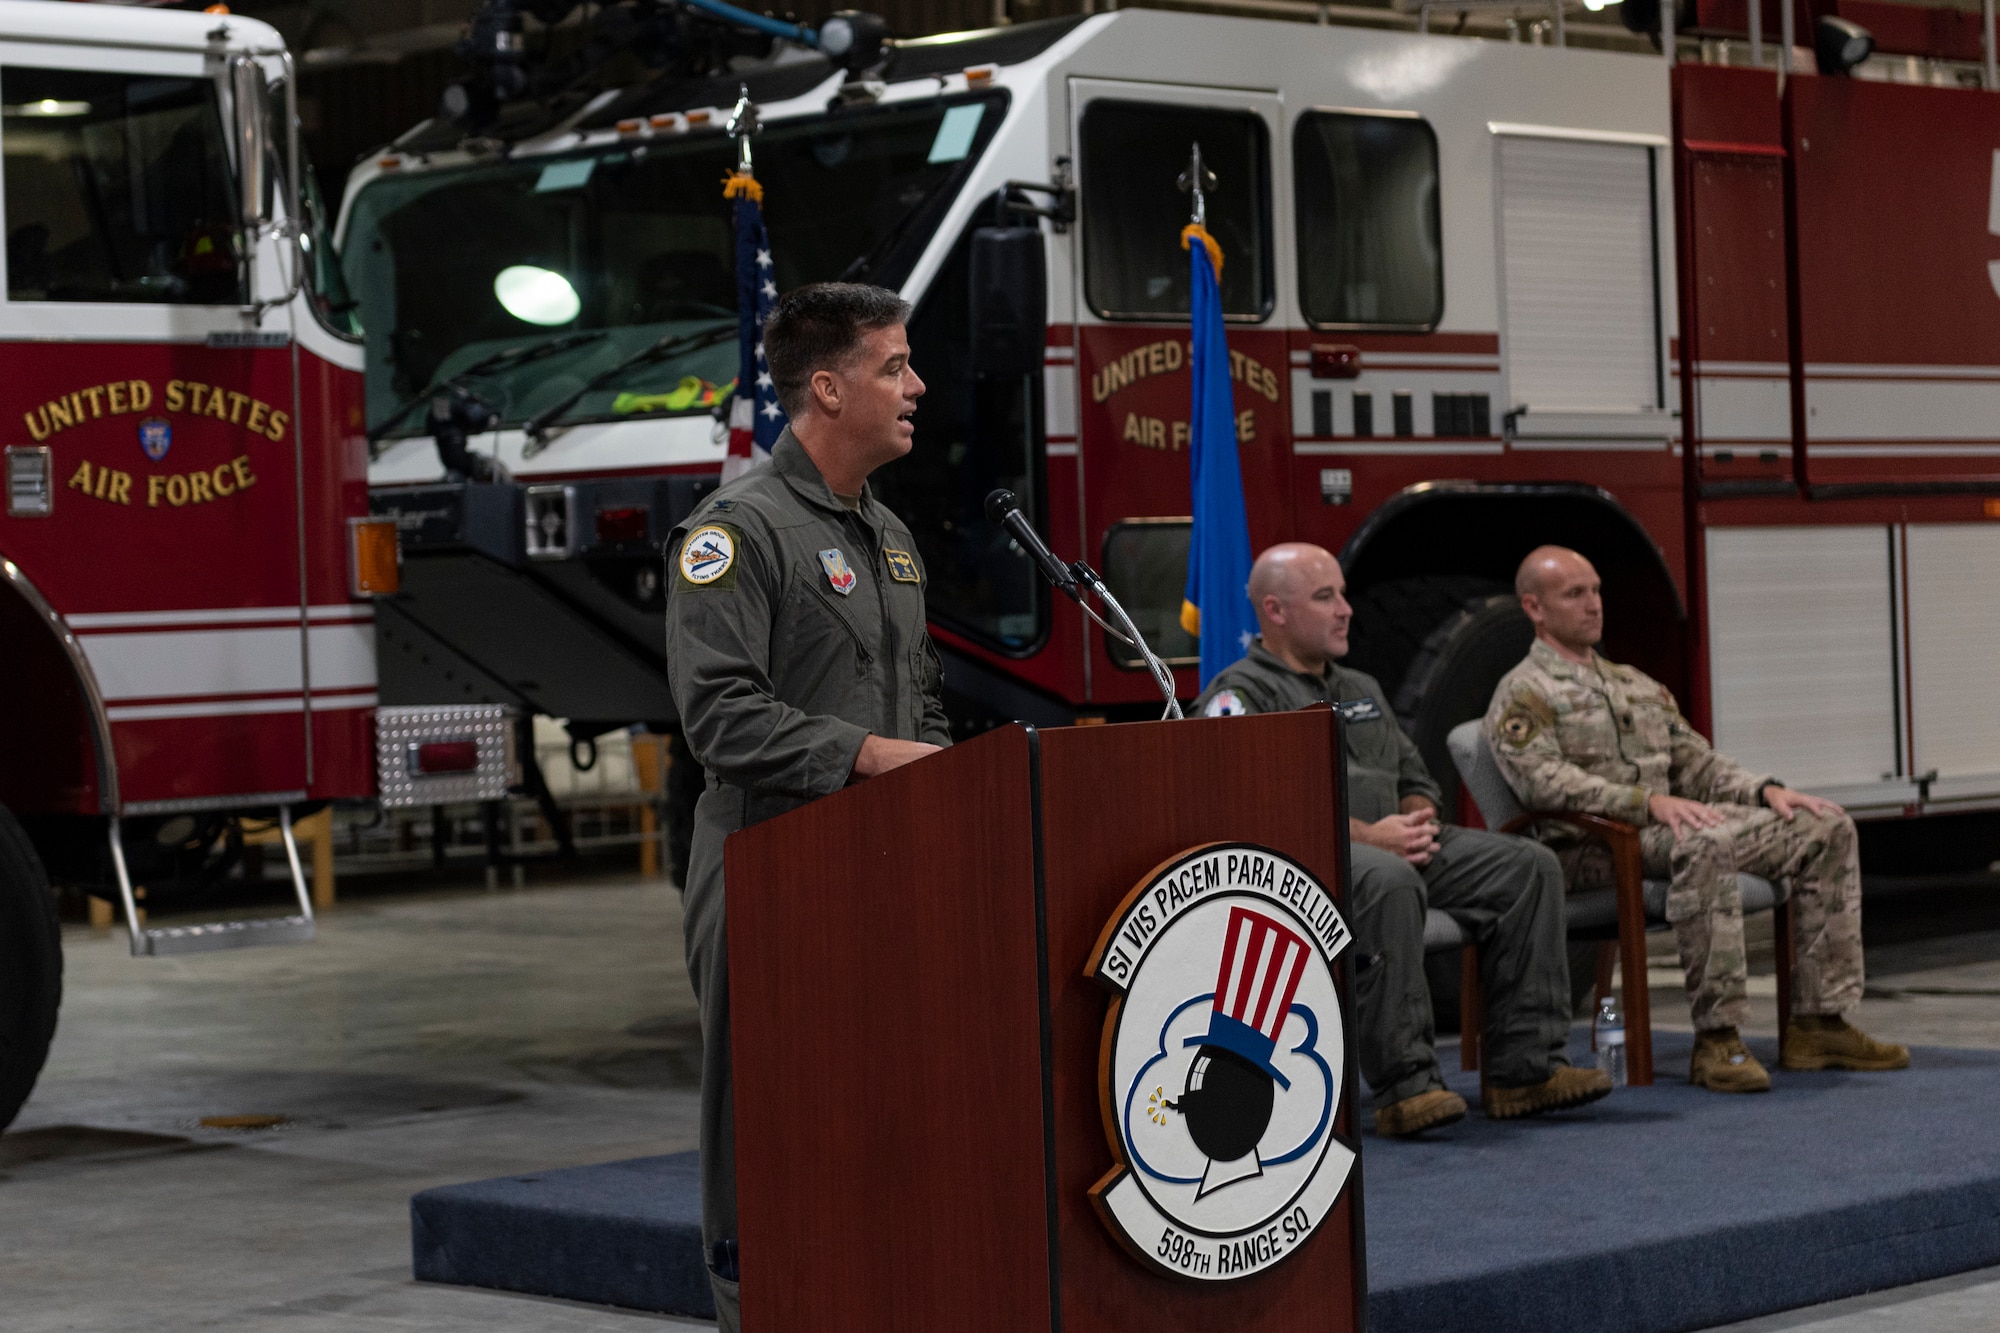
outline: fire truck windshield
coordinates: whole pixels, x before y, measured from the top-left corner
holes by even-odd
[[[565,423],[711,411],[725,397],[737,373],[734,340],[698,336],[735,325],[737,302],[732,206],[720,188],[737,155],[734,143],[721,134],[699,133],[635,141],[578,155],[527,158],[377,177],[354,201],[340,257],[366,343],[369,422],[391,436],[421,430],[421,415],[394,426],[386,418],[409,397],[513,348],[524,348],[581,331],[602,330],[604,338],[576,341],[555,355],[509,362],[469,376],[472,388],[514,426],[564,401],[652,343],[682,336],[687,352],[634,364],[588,391],[562,414]],[[999,124],[1006,99],[999,93],[839,112],[771,123],[753,141],[778,288],[841,277],[899,287]]]
[[[230,170],[213,79],[15,66],[0,71],[0,144],[3,148],[8,298],[15,301],[235,304],[241,300],[240,267]]]

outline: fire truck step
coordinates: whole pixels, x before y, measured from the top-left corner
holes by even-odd
[[[146,929],[142,931],[145,955],[160,956],[250,947],[268,944],[305,942],[315,937],[315,922],[308,917],[292,915],[283,917],[220,922],[192,926]]]
[[[153,957],[310,941],[316,936],[314,914],[296,842],[289,806],[279,805],[279,825],[299,913],[295,915],[147,929],[141,924],[135,895],[123,851],[120,820],[115,814],[109,818],[109,847],[128,926],[132,957]]]

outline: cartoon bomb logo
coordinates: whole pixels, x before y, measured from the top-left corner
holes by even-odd
[[[1200,1194],[1244,1177],[1228,1173],[1228,1166],[1253,1161],[1257,1145],[1270,1126],[1277,1088],[1290,1089],[1290,1080],[1271,1061],[1311,953],[1305,939],[1270,917],[1241,905],[1231,911],[1206,1034],[1185,1038],[1185,1045],[1199,1047],[1188,1067],[1182,1097],[1167,1107],[1185,1116],[1189,1136],[1210,1162]],[[1215,1166],[1224,1166],[1227,1179],[1214,1180]]]
[[[1332,898],[1303,867],[1274,851],[1245,844],[1216,844],[1186,852],[1142,881],[1107,927],[1089,969],[1113,994],[1099,1074],[1107,1132],[1119,1164],[1090,1192],[1101,1217],[1130,1252],[1150,1265],[1195,1280],[1226,1281],[1251,1275],[1295,1253],[1336,1205],[1354,1158],[1354,1148],[1332,1131],[1346,1060],[1341,1008],[1331,963],[1351,938]]]

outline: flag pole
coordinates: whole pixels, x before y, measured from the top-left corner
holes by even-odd
[[[1197,142],[1192,144],[1188,168],[1177,182],[1191,197],[1191,220],[1181,233],[1182,246],[1190,251],[1189,338],[1190,414],[1188,441],[1192,519],[1189,537],[1188,574],[1180,615],[1181,629],[1198,641],[1202,687],[1249,649],[1257,629],[1246,591],[1251,565],[1246,505],[1239,458],[1229,352],[1219,283],[1224,259],[1220,244],[1206,226],[1206,196],[1218,183]]]
[[[747,83],[739,84],[739,97],[726,124],[726,132],[738,145],[738,170],[742,175],[754,177],[752,138],[760,129],[759,111],[748,92]]]
[[[734,201],[739,334],[739,367],[735,392],[726,409],[726,444],[721,478],[727,483],[767,459],[785,423],[765,357],[762,331],[776,297],[775,271],[761,209],[765,190],[754,174],[753,138],[760,128],[759,110],[745,84],[739,84],[739,97],[726,123],[726,132],[737,142],[737,165],[724,177],[724,198]]]
[[[1204,165],[1198,140],[1192,146],[1190,165],[1177,180],[1178,188],[1192,195],[1191,224],[1206,230],[1205,192],[1216,184],[1215,174]]]

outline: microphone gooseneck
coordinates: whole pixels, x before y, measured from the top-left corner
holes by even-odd
[[[983,505],[989,520],[1003,528],[1052,585],[1076,603],[1109,635],[1129,645],[1141,655],[1163,694],[1166,720],[1182,718],[1171,672],[1152,650],[1137,627],[1100,578],[1083,560],[1068,566],[1050,551],[1021,509],[1014,494],[1003,487],[990,492]],[[1083,595],[1087,588],[1123,627],[1114,627],[1093,610]]]

